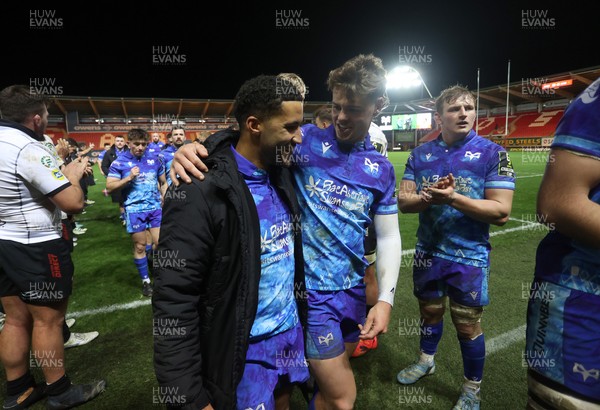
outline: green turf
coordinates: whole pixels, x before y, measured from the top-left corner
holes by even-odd
[[[437,369],[435,374],[410,387],[402,387],[395,381],[396,373],[415,359],[418,349],[418,338],[407,325],[418,319],[417,303],[412,293],[411,257],[403,258],[395,304],[388,333],[380,337],[378,349],[352,361],[358,388],[357,409],[381,409],[414,408],[449,409],[455,403],[462,381],[462,366],[459,347],[450,318],[446,317],[445,330],[436,359]],[[72,330],[78,332],[97,330],[101,335],[88,345],[66,350],[66,365],[71,378],[76,384],[98,378],[106,378],[108,388],[99,398],[81,408],[100,409],[161,409],[161,405],[155,403],[157,385],[152,366],[152,325],[151,306],[145,305],[134,309],[80,316]],[[73,254],[76,271],[69,313],[147,299],[141,295],[141,283],[132,261],[131,240],[118,219],[118,207],[102,195],[104,178],[97,173],[98,185],[90,187],[89,197],[97,202],[76,218],[89,230],[80,236]],[[492,227],[492,233],[514,228],[520,229],[492,237],[491,271],[489,290],[491,303],[485,311],[482,323],[487,341],[524,325],[527,300],[522,291],[530,284],[533,274],[535,250],[546,229],[517,221],[510,221],[503,227]],[[482,388],[483,407],[490,409],[509,409],[524,408],[526,400],[526,377],[521,362],[524,340],[520,339],[487,357]],[[510,153],[518,178],[511,217],[526,221],[535,220],[535,199],[544,168],[544,153]],[[399,219],[404,250],[413,249],[416,241],[417,214],[401,215]],[[390,161],[394,164],[397,178],[401,178],[408,153],[390,153]],[[292,397],[292,409],[307,408],[298,392]],[[4,375],[2,371],[0,383],[4,384]],[[40,369],[34,369],[39,379]],[[43,409],[41,403],[33,408]],[[2,388],[0,395],[2,399],[5,393]]]

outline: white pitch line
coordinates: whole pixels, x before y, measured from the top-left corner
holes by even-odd
[[[509,233],[517,231],[520,231],[528,229],[532,226],[538,225],[538,224],[530,221],[526,221],[514,218],[509,219],[519,222],[526,223],[529,225],[524,225],[517,227],[504,229],[499,231],[491,232],[489,237],[492,237]],[[410,256],[415,253],[415,249],[411,249],[402,251],[402,256]]]
[[[522,325],[518,327],[493,338],[486,342],[486,357],[506,348],[514,343],[518,342],[525,339],[526,333],[526,325]]]
[[[141,306],[150,305],[152,300],[147,299],[145,300],[140,300],[127,303],[119,304],[115,304],[93,309],[84,310],[70,313],[67,313],[66,318],[77,318],[87,316],[91,316],[104,313],[111,313],[116,311],[133,309],[137,308]]]
[[[526,324],[495,337],[486,342],[486,356],[493,354],[525,338],[525,334]],[[151,305],[151,299],[146,299],[126,303],[110,305],[94,309],[90,309],[68,313],[65,318],[78,318],[86,316],[93,316],[98,314],[111,313],[117,311],[134,309],[143,306]],[[495,236],[521,230],[528,229],[530,226],[520,226],[522,227],[510,228],[490,233],[490,236]],[[402,256],[413,255],[416,249],[411,249],[402,251]],[[532,225],[536,224],[528,222]]]
[[[532,175],[527,175],[519,176],[515,177],[518,179],[521,178],[529,178],[542,176],[545,174],[534,174]]]

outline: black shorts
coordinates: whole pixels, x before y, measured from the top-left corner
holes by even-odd
[[[71,295],[74,269],[67,241],[61,238],[53,240],[34,244],[24,244],[7,240],[0,240],[0,297],[9,296],[19,296],[26,304],[45,305],[65,301]]]

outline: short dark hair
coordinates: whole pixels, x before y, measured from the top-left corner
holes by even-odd
[[[273,75],[260,75],[245,82],[240,88],[234,100],[233,113],[241,128],[247,118],[252,115],[262,119],[270,117],[281,112],[281,104],[286,101],[303,101],[302,91],[299,87],[299,83],[288,81],[284,83],[281,77]]]
[[[19,123],[23,123],[31,116],[38,115],[42,115],[49,104],[49,100],[44,95],[32,93],[31,88],[25,85],[11,85],[0,91],[0,117],[7,120]]]
[[[138,141],[142,140],[144,141],[148,141],[148,133],[144,129],[138,128],[133,128],[128,131],[128,141]]]

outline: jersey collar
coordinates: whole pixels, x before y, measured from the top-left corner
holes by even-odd
[[[467,144],[468,143],[477,135],[474,130],[471,130],[466,136],[465,138],[454,143],[450,148],[456,148],[461,147]],[[447,148],[449,147],[445,142],[442,137],[442,136],[441,132],[437,139],[437,144],[441,146],[442,147]]]
[[[257,167],[251,162],[240,154],[235,149],[232,144],[231,149],[238,166],[238,170],[245,176],[245,179],[257,180],[258,181],[263,180],[267,180],[267,172]]]
[[[364,139],[364,140],[357,142],[352,145],[352,150],[361,151],[372,149],[374,148],[370,141],[370,136],[368,132]],[[324,130],[327,138],[328,139],[335,142],[338,147],[343,145],[349,147],[350,145],[342,143],[337,140],[335,130],[335,126],[331,125],[326,129]]]
[[[37,135],[35,132],[21,124],[11,121],[3,119],[0,119],[0,126],[3,126],[16,129],[26,134],[30,137],[40,142],[45,141],[45,137]]]

